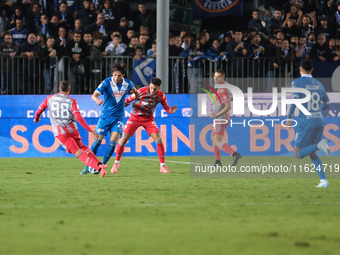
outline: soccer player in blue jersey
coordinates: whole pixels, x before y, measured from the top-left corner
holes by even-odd
[[[329,99],[323,85],[317,80],[312,77],[313,65],[312,61],[308,59],[303,59],[300,64],[300,68],[299,69],[301,77],[292,82],[291,87],[308,89],[311,94],[311,99],[302,105],[312,114],[310,115],[305,115],[300,109],[295,130],[294,148],[295,156],[300,159],[308,155],[309,155],[320,178],[320,183],[315,187],[319,188],[323,187],[325,188],[329,186],[329,183],[326,179],[321,159],[317,155],[317,150],[323,150],[328,157],[331,156],[326,139],[321,139],[323,134],[324,124],[322,113],[323,110],[329,108]],[[295,109],[295,104],[292,104],[289,111],[287,124],[291,126],[292,122],[291,118]],[[293,93],[292,98],[304,98],[306,94],[302,93]]]
[[[140,95],[134,86],[132,82],[124,77],[126,73],[126,67],[122,64],[116,64],[112,70],[112,77],[109,77],[102,81],[91,97],[98,105],[102,105],[101,113],[98,121],[96,130],[99,135],[98,139],[95,139],[91,147],[94,154],[97,154],[98,149],[104,137],[110,131],[110,139],[109,144],[102,161],[107,163],[115,150],[115,147],[123,131],[124,108],[125,98],[128,92],[132,91],[139,100]],[[86,166],[80,174],[87,174],[90,170]],[[100,95],[104,95],[104,101],[98,98]]]

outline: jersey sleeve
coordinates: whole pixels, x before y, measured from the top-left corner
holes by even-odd
[[[106,89],[106,82],[107,84],[106,80],[103,80],[99,86],[97,87],[96,91],[97,91],[102,95],[103,95]]]
[[[168,103],[167,100],[165,93],[163,93],[159,96],[161,97],[160,101],[161,99],[161,104],[165,110],[166,112],[170,113],[171,108]]]
[[[48,105],[48,101],[52,95],[50,96],[48,96],[40,105],[37,110],[35,114],[35,116],[34,120],[37,121],[40,119],[40,115],[47,109]]]
[[[89,132],[91,132],[92,131],[90,127],[88,125],[83,117],[81,116],[78,104],[76,100],[75,99],[71,99],[73,100],[72,108],[72,112],[76,120]]]
[[[128,91],[130,91],[134,89],[135,88],[133,82],[131,81],[129,81]]]
[[[230,101],[230,97],[228,91],[228,89],[223,88],[219,90],[219,95],[223,104],[229,101]]]

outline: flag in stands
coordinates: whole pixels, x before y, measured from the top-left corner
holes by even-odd
[[[200,19],[218,16],[233,15],[243,16],[243,0],[193,0],[192,2],[193,18],[196,19]]]
[[[142,58],[139,60],[134,60],[133,80],[134,84],[137,85],[148,86],[151,80],[154,75],[154,73],[156,65],[156,60],[152,58]]]

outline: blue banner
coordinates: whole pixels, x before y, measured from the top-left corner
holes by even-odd
[[[219,16],[232,15],[242,16],[243,14],[243,0],[193,0],[192,2],[193,16],[194,19],[200,19]]]
[[[134,63],[133,78],[132,80],[135,85],[148,86],[151,80],[154,75],[154,73],[156,66],[156,60],[152,58],[142,58],[139,60],[134,59]]]
[[[63,157],[72,155],[65,152],[53,135],[47,114],[45,111],[39,123],[33,123],[34,113],[46,96],[1,96],[0,115],[0,157]],[[174,95],[168,94],[167,98],[170,105],[178,105],[178,111],[172,115],[165,112],[161,105],[156,106],[155,120],[159,127],[166,151],[166,156],[200,156],[213,155],[213,149],[211,139],[211,132],[214,121],[208,117],[198,117],[198,106],[197,95]],[[277,116],[272,117],[232,117],[226,129],[224,140],[235,149],[245,156],[266,156],[293,155],[293,148],[294,130],[285,128],[281,123],[284,118]],[[157,156],[156,144],[141,127],[129,141],[124,156]],[[335,104],[336,107],[331,110],[325,119],[324,137],[328,140],[331,151],[335,155],[340,155],[340,121],[338,108],[339,104]],[[90,95],[71,96],[78,102],[82,114],[89,125],[96,126],[101,107],[91,100]],[[78,124],[80,133],[86,145],[91,145],[94,137]],[[107,142],[104,138],[103,145],[99,147],[98,156],[104,156]],[[125,109],[125,123],[131,110],[131,105]],[[221,155],[227,155],[223,151]]]

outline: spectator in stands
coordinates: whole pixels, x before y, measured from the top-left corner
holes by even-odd
[[[282,26],[285,27],[288,20],[288,19],[292,19],[293,21],[296,25],[298,27],[300,26],[303,13],[297,6],[293,4],[293,5],[290,6],[290,10],[287,14],[284,22]]]
[[[266,60],[265,64],[266,78],[266,92],[272,92],[272,88],[275,84],[274,79],[275,75],[274,71],[274,67],[276,52],[276,44],[277,40],[275,36],[276,35],[270,35],[268,42],[266,46],[265,55]]]
[[[332,62],[334,58],[336,55],[336,40],[334,38],[330,38],[328,42],[328,49],[329,47],[328,51],[329,57],[327,60],[327,61]]]
[[[138,38],[139,43],[139,47],[140,45],[143,49],[143,54],[145,55],[148,49],[147,44],[147,36],[144,34],[140,34]]]
[[[203,50],[199,47],[201,46],[199,41],[192,41],[191,46],[188,58],[188,69],[187,67],[188,75],[189,88],[190,93],[197,93],[199,89],[198,80],[203,77],[203,73],[202,66],[203,68],[202,58],[199,57],[205,54]]]
[[[107,55],[110,56],[120,56],[124,55],[124,53],[127,47],[124,43],[121,43],[121,36],[118,34],[114,34],[113,32],[111,36],[112,41],[108,43],[105,49],[105,52],[107,52]]]
[[[302,59],[305,58],[309,58],[309,55],[307,53],[307,41],[306,37],[302,36],[299,36],[298,43],[298,44],[295,49],[295,56],[297,61]],[[299,67],[299,64],[298,65]]]
[[[15,81],[16,76],[12,71],[14,67],[14,62],[13,57],[19,55],[19,49],[17,45],[13,43],[12,35],[8,33],[7,32],[4,36],[4,43],[0,45],[0,58],[2,58],[1,65],[1,73],[0,94],[6,94],[10,88],[7,85],[15,84],[14,79]]]
[[[269,18],[274,14],[275,10],[280,9],[281,11],[282,7],[283,0],[262,0],[262,3],[265,11],[265,15],[268,19]]]
[[[249,74],[250,77],[259,77],[263,76],[263,73],[264,59],[261,58],[265,56],[265,49],[263,45],[261,43],[261,37],[259,33],[256,33],[256,34],[252,36],[251,42],[247,49],[247,57],[253,61],[250,61]]]
[[[137,59],[135,60],[140,61],[141,59],[146,57],[143,53],[143,49],[142,47],[138,45],[136,48],[135,53],[134,59]]]
[[[69,43],[69,41],[67,37],[66,29],[63,27],[59,27],[58,32],[58,37],[55,41],[55,47],[57,51],[58,55],[59,58],[66,54],[67,50],[67,47]]]
[[[39,52],[41,67],[43,72],[44,80],[44,94],[52,94],[53,92],[53,86],[52,86],[54,78],[54,69],[56,65],[56,59],[57,53],[55,48],[54,47],[55,39],[51,36],[47,38],[46,43],[46,47],[45,47]]]
[[[182,50],[186,50],[190,48],[191,46],[191,42],[192,38],[191,38],[190,34],[185,34],[184,36],[183,34],[182,41],[183,41],[181,45],[181,47],[184,49]]]
[[[336,12],[333,14],[332,15],[330,19],[330,28],[334,31],[336,31],[336,38],[340,38],[340,2],[338,2]]]
[[[41,26],[41,7],[39,3],[33,3],[31,9],[30,13],[29,13],[26,15],[27,19],[27,24],[26,26],[24,21],[24,25],[30,32],[34,33],[38,33],[36,30],[37,27]]]
[[[118,13],[116,12],[112,3],[110,0],[104,0],[99,10],[99,13],[101,13],[104,15],[105,23],[112,28],[117,28],[118,20]]]
[[[210,38],[210,34],[206,31],[203,31],[199,34],[198,39],[200,43],[200,48],[204,50],[205,51],[206,51],[210,48],[210,44],[209,42]]]
[[[232,40],[232,36],[230,32],[226,32],[224,35],[223,39],[222,37],[221,46],[221,50],[225,52],[227,55],[227,44]]]
[[[179,56],[180,54],[183,50],[182,46],[181,48],[182,40],[180,36],[176,36],[174,41],[174,45],[170,45],[169,48],[169,56]]]
[[[40,14],[46,14],[50,19],[53,15],[54,11],[54,0],[36,0],[34,1],[40,5]]]
[[[122,41],[125,42],[130,39],[127,38],[127,33],[129,29],[128,22],[127,18],[125,17],[123,17],[120,19],[119,26],[117,29],[117,30],[122,36]]]
[[[138,43],[138,38],[137,36],[133,36],[130,40],[130,44],[129,42],[128,46],[125,51],[124,55],[127,56],[133,57],[135,54],[136,46],[137,48],[139,41]]]
[[[302,17],[301,26],[300,24],[299,31],[299,35],[301,35],[307,37],[310,33],[311,31],[315,29],[317,25],[316,18],[316,12],[315,12],[311,14],[304,14]]]
[[[59,19],[59,25],[64,27],[67,31],[71,29],[73,25],[74,22],[72,21],[74,20],[72,14],[71,15],[68,11],[68,2],[64,1],[62,1],[59,6],[59,10],[57,11],[57,15]]]
[[[12,16],[11,20],[9,24],[9,29],[11,29],[15,27],[16,27],[16,21],[17,19],[21,19],[23,23],[23,27],[29,28],[27,27],[27,23],[26,18],[22,13],[22,10],[18,7],[17,6],[14,10],[14,14]]]
[[[101,81],[100,76],[100,75],[103,69],[103,65],[102,58],[107,55],[107,52],[102,52],[100,48],[102,43],[102,38],[96,36],[93,40],[93,45],[91,45],[89,53],[90,59],[91,80],[91,84],[99,85]]]
[[[56,39],[58,36],[59,27],[60,27],[59,23],[59,19],[57,15],[53,15],[51,18],[49,26],[50,28],[50,34]]]
[[[23,78],[24,84],[24,88],[27,89],[31,94],[34,90],[34,92],[39,91],[38,83],[37,80],[39,76],[38,67],[39,62],[38,59],[33,59],[34,57],[39,55],[40,48],[38,43],[36,42],[36,38],[35,34],[31,33],[27,36],[27,41],[21,45],[19,49],[20,51],[20,55],[23,56],[27,56],[27,58],[24,62],[20,63],[23,64],[24,68],[23,67],[24,72],[21,74],[19,74],[26,78],[24,80]]]
[[[239,31],[235,30],[234,34],[234,38],[227,44],[227,48],[228,56],[232,58],[237,57],[243,57],[247,55],[247,48],[246,50],[243,40],[242,42],[242,38],[243,36],[241,31]]]
[[[138,11],[141,13],[137,16],[135,24],[135,30],[138,31],[139,31],[140,26],[144,26],[148,27],[149,31],[149,36],[150,38],[154,38],[154,34],[156,33],[156,20],[155,16],[151,11],[147,10],[147,7],[145,3],[144,2],[140,2],[138,5]]]
[[[324,34],[326,36],[326,40],[328,40],[331,36],[334,37],[335,37],[336,33],[329,28],[328,25],[328,21],[325,15],[322,15],[320,19],[320,26],[318,26],[315,30],[316,36],[318,36],[320,34]]]
[[[313,45],[310,51],[310,54],[311,58],[318,59],[325,62],[326,61],[329,59],[330,55],[329,49],[327,44],[326,41],[326,37],[322,34],[320,34],[317,38],[317,43]]]
[[[333,62],[340,62],[340,46],[336,46],[335,50],[335,54],[333,54],[332,59]]]
[[[157,53],[156,48],[157,50],[156,46],[156,42],[154,41],[152,44],[151,50],[150,48],[147,52],[147,57],[150,58],[156,58]]]
[[[110,29],[108,25],[106,24],[105,23],[105,19],[103,14],[102,13],[98,13],[96,22],[85,27],[85,32],[91,33],[92,34],[94,32],[98,32],[103,36],[101,37],[106,38],[109,34],[110,36]]]
[[[77,15],[77,12],[79,8],[79,0],[67,0],[67,2],[63,0],[61,2],[58,0],[54,0],[54,7],[56,12],[59,8],[60,9],[61,4],[66,2],[67,4],[67,15],[72,17],[73,20]],[[72,21],[71,25],[73,23]],[[60,20],[62,20],[61,18]]]
[[[22,19],[16,19],[16,27],[10,30],[10,34],[11,34],[13,39],[13,43],[14,43],[18,46],[19,46],[24,43],[25,43],[29,34],[29,31],[23,27],[23,23]]]
[[[297,36],[299,35],[299,32],[297,27],[293,19],[288,18],[286,24],[286,26],[282,28],[282,33],[288,37]],[[283,39],[282,37],[281,39]]]
[[[39,34],[41,34],[45,36],[45,38],[49,37],[51,34],[51,29],[49,23],[49,19],[46,14],[42,14],[40,17],[41,25],[39,26],[37,26],[36,32]]]
[[[74,33],[75,32],[79,32],[81,34],[85,33],[84,32],[84,30],[82,22],[80,19],[76,19],[74,22],[74,28],[70,31]]]
[[[128,31],[126,33],[125,38],[124,36],[122,37],[123,43],[125,43],[127,46],[130,42],[131,38],[135,36],[135,33],[133,29],[128,29]]]
[[[90,9],[91,5],[91,0],[84,0],[83,3],[83,8],[77,12],[77,14],[76,19],[80,19],[83,25],[83,27],[85,27],[91,24],[95,23],[96,19],[96,13],[92,10]]]
[[[281,77],[284,77],[286,71],[290,72],[289,66],[292,62],[294,59],[294,49],[290,48],[289,46],[289,42],[287,39],[283,39],[280,48],[277,48],[276,53],[274,66],[275,68],[279,68],[279,75],[280,73]]]
[[[92,35],[89,33],[84,33],[83,37],[83,41],[90,47],[93,45],[92,42]]]
[[[38,44],[40,49],[44,49],[42,48],[46,47],[46,36],[40,33],[36,35],[36,41]]]
[[[268,34],[271,35],[275,34],[280,31],[281,31],[282,27],[282,13],[280,9],[276,9],[274,12],[274,16],[268,19],[267,26],[268,30]]]
[[[285,34],[281,31],[279,31],[276,35],[277,40],[281,40],[281,42],[284,38],[285,40]]]
[[[267,32],[265,28],[262,24],[259,15],[259,11],[258,9],[254,9],[252,13],[252,19],[249,21],[248,26],[248,30],[252,28],[254,28],[258,31],[256,32],[264,33],[266,34]]]
[[[86,57],[88,56],[89,52],[89,48],[87,44],[83,41],[80,33],[78,32],[74,32],[73,36],[73,40],[70,42],[68,47],[67,48],[67,54],[72,58],[71,63],[73,67],[73,73],[75,76],[76,83],[80,88],[77,90],[83,92],[88,92],[88,88],[87,88],[85,83],[84,82],[84,77],[90,73],[87,72]]]

